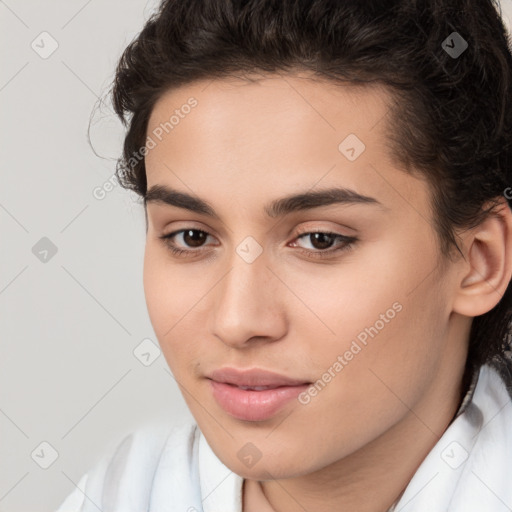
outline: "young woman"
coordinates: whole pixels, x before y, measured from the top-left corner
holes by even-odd
[[[344,0],[166,0],[125,52],[118,65],[112,95],[116,111],[128,128],[118,170],[119,183],[142,197],[147,222],[144,285],[149,315],[161,348],[196,422],[176,427],[148,426],[132,433],[80,480],[58,511],[307,512],[344,511],[373,512],[498,512],[512,510],[512,365],[510,346],[512,252],[512,69],[511,40],[500,17],[499,6],[490,0]]]

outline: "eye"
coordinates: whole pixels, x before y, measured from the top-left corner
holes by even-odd
[[[324,258],[332,256],[334,253],[338,253],[352,249],[353,244],[357,241],[357,237],[343,235],[336,233],[318,230],[320,231],[310,231],[302,233],[297,236],[296,240],[309,239],[312,243],[313,249],[298,248],[299,252],[303,253],[314,258]],[[191,228],[186,228],[164,235],[158,237],[164,241],[166,246],[174,255],[186,257],[195,255],[198,253],[203,252],[202,248],[210,234],[202,230]],[[175,237],[181,237],[182,243],[186,247],[191,247],[191,249],[183,248],[176,245]],[[332,248],[336,239],[339,243]],[[291,246],[297,246],[296,241]]]
[[[318,258],[323,258],[332,256],[333,254],[352,249],[354,244],[357,240],[357,238],[353,236],[348,236],[336,233],[322,231],[310,231],[300,234],[296,240],[309,239],[314,250],[307,249],[307,250],[302,249],[299,251],[307,254],[307,255]],[[332,248],[334,243],[338,239],[338,244]]]
[[[170,233],[159,237],[159,238],[163,240],[166,245],[174,255],[183,255],[186,253],[192,253],[199,252],[196,250],[182,249],[176,246],[175,242],[173,241],[174,237],[181,236],[185,244],[191,247],[200,248],[205,240],[210,236],[207,232],[197,229],[187,228]]]

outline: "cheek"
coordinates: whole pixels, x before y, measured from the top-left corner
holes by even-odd
[[[335,350],[342,349],[358,336],[364,342],[365,330],[377,323],[378,330],[382,331],[399,313],[400,303],[403,298],[389,263],[392,258],[387,258],[381,253],[380,259],[368,253],[364,258],[354,254],[346,258],[339,265],[313,267],[299,270],[292,268],[283,279],[294,293],[303,303],[296,302],[296,306],[288,311],[293,318],[291,324],[301,325],[301,333],[305,329],[309,334],[299,338],[313,344],[318,350],[320,339],[323,352],[330,352],[325,348],[330,347]],[[381,315],[385,316],[385,324],[381,319]]]
[[[187,296],[191,294],[189,287],[183,287],[179,280],[179,272],[173,271],[173,267],[160,249],[154,246],[155,244],[147,242],[144,257],[143,282],[146,303],[150,320],[158,340],[167,358],[168,347],[178,330],[180,318],[184,316],[189,299]]]
[[[344,446],[348,451],[366,440],[374,438],[408,412],[404,405],[417,403],[435,376],[442,358],[443,328],[444,318],[439,321],[443,309],[438,285],[426,282],[416,293],[406,294],[410,291],[409,282],[381,279],[353,294],[349,301],[343,293],[344,308],[330,307],[324,309],[322,319],[336,332],[318,336],[318,330],[311,324],[301,337],[302,343],[307,343],[316,380],[308,395],[302,397],[304,408],[299,410],[303,415],[296,415],[296,421],[304,421],[304,426],[310,433],[330,440],[332,446]],[[312,417],[326,418],[323,425],[311,426],[306,421]],[[336,429],[336,425],[343,425],[343,430]]]
[[[304,344],[311,355],[312,364],[319,375],[328,370],[337,374],[350,373],[352,378],[343,385],[354,389],[363,386],[365,380],[372,377],[370,370],[396,381],[402,388],[403,382],[416,377],[420,380],[434,368],[441,353],[441,347],[449,308],[439,278],[429,274],[429,269],[435,267],[434,260],[436,253],[425,248],[411,247],[405,252],[406,245],[394,243],[387,248],[381,247],[377,254],[368,254],[359,258],[352,257],[337,268],[333,267],[316,270],[307,276],[290,273],[285,280],[299,297],[305,297],[309,311],[300,316],[297,309],[291,324],[299,325],[302,333],[298,338]],[[337,356],[343,357],[341,364]]]
[[[191,277],[190,271],[185,272],[180,268],[180,264],[173,264],[164,250],[158,247],[156,243],[148,242],[145,249],[143,273],[143,285],[148,314],[156,336],[166,359],[173,373],[185,371],[179,368],[188,366],[201,343],[201,337],[197,331],[201,326],[193,320],[199,318],[207,319],[207,295],[215,283],[214,276],[209,278],[199,272]]]
[[[174,307],[176,300],[176,294],[172,292],[174,287],[168,271],[159,250],[156,250],[153,243],[147,242],[145,247],[143,273],[143,284],[146,303],[148,312],[152,325],[159,340],[160,341],[164,332],[172,326]]]

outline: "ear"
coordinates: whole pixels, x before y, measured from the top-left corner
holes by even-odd
[[[491,310],[500,300],[505,292],[512,276],[512,212],[505,198],[501,197],[493,212],[478,226],[467,231],[463,234],[466,261],[461,260],[461,271],[459,279],[459,287],[453,306],[454,311],[463,315],[472,317],[484,314]]]

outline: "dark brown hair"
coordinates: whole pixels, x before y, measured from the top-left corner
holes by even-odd
[[[388,135],[393,154],[404,170],[424,176],[432,190],[432,206],[442,255],[449,256],[457,247],[456,230],[478,225],[490,212],[512,181],[512,41],[504,26],[498,0],[164,0],[123,54],[117,67],[111,94],[115,111],[127,128],[122,157],[118,161],[116,173],[121,185],[144,197],[147,191],[145,160],[132,158],[146,143],[148,119],[156,102],[164,92],[199,79],[218,78],[241,74],[307,71],[319,79],[345,83],[384,85],[393,98]],[[473,320],[469,343],[468,368],[488,362],[494,363],[511,383],[509,335],[512,301],[511,284],[495,308]]]

